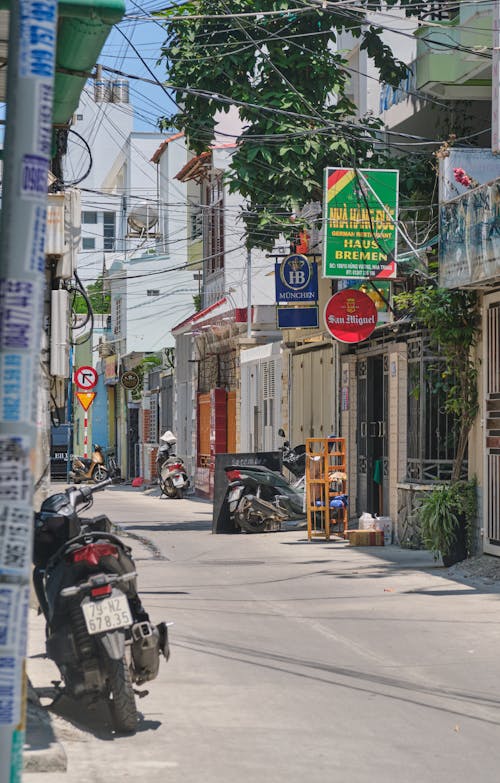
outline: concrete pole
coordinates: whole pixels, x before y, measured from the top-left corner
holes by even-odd
[[[0,783],[16,783],[21,780],[25,720],[24,673],[31,560],[31,542],[33,526],[33,487],[37,425],[37,403],[44,295],[45,263],[44,251],[47,203],[47,180],[52,144],[52,110],[57,21],[57,0],[18,0],[10,4],[7,103],[0,246]]]
[[[247,338],[251,338],[252,324],[252,303],[251,299],[252,295],[251,288],[251,250],[249,247],[247,250]]]

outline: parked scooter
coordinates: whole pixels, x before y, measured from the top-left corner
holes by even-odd
[[[265,467],[256,465],[239,465],[235,463],[224,468],[229,483],[226,492],[225,501],[228,505],[231,520],[235,526],[248,533],[268,532],[279,530],[286,524],[295,522],[298,527],[305,523],[304,496],[286,481],[282,475]]]
[[[78,456],[74,456],[72,462],[72,469],[69,474],[70,480],[76,483],[91,481],[98,483],[102,482],[108,478],[108,470],[106,466],[102,448],[96,443],[90,459]]]
[[[289,441],[285,440],[280,450],[282,455],[282,463],[284,467],[288,469],[295,479],[291,484],[299,492],[304,493],[305,489],[305,474],[306,448],[304,443],[291,448]],[[284,430],[280,429],[277,434],[284,439],[286,436]]]
[[[167,624],[152,625],[137,593],[135,565],[129,548],[111,530],[111,521],[104,515],[93,518],[81,518],[78,513],[92,506],[92,495],[112,482],[110,478],[95,486],[73,486],[46,499],[35,518],[33,581],[38,600],[46,620],[46,653],[58,666],[68,695],[91,704],[101,697],[108,702],[116,731],[135,732],[138,718],[134,693],[143,696],[148,692],[133,691],[133,683],[141,684],[155,678],[158,672],[160,652],[169,657]]]
[[[190,483],[183,460],[175,454],[175,447],[177,440],[174,434],[170,431],[166,431],[160,438],[160,444],[156,459],[158,477],[162,493],[171,498],[183,498],[185,491],[189,488]]]

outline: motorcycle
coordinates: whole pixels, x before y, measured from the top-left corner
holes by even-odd
[[[288,469],[295,479],[290,483],[297,491],[303,494],[305,491],[305,474],[306,452],[305,444],[301,444],[291,448],[289,441],[285,440],[281,448],[282,462],[283,466]],[[278,432],[279,437],[285,437],[285,432],[281,428]]]
[[[113,482],[109,479],[94,486],[71,487],[46,499],[35,516],[33,583],[40,607],[46,619],[46,652],[59,668],[67,695],[79,700],[84,697],[89,705],[103,698],[108,702],[115,730],[128,733],[136,731],[138,717],[134,694],[145,696],[147,692],[134,690],[133,684],[141,685],[158,675],[160,653],[169,658],[168,630],[167,623],[152,624],[137,594],[136,571],[130,548],[111,532],[112,524],[106,515],[83,519],[79,514],[92,505],[94,494]]]
[[[157,471],[161,492],[170,498],[183,498],[185,491],[189,488],[190,483],[183,460],[175,454],[176,436],[170,431],[166,431],[160,438],[161,442],[157,452],[156,461]]]
[[[108,470],[105,464],[104,456],[102,452],[102,448],[96,443],[90,459],[77,456],[74,456],[72,462],[72,469],[69,474],[70,480],[76,483],[91,481],[99,483],[108,478]]]
[[[296,527],[304,525],[306,516],[304,509],[304,495],[288,483],[281,474],[259,465],[243,465],[233,464],[224,468],[228,482],[224,502],[227,502],[231,520],[235,526],[248,533],[268,532],[280,530],[291,523]]]

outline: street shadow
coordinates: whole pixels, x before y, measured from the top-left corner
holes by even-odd
[[[193,521],[165,523],[153,522],[148,522],[137,524],[132,524],[128,523],[121,527],[125,533],[132,531],[144,532],[145,531],[157,532],[180,531],[208,531],[212,529],[212,522],[203,520],[191,520]]]
[[[107,703],[104,699],[96,699],[92,701],[85,699],[76,700],[66,695],[63,689],[45,688],[35,688],[42,703],[48,699],[53,700],[44,706],[47,711],[60,717],[80,731],[91,733],[96,738],[103,741],[114,741],[117,737],[127,736],[129,733],[115,731],[110,710]],[[138,703],[138,721],[135,733],[157,730],[163,723],[158,720],[151,720],[140,711]]]

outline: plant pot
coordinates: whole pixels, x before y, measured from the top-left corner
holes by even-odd
[[[442,552],[442,560],[445,567],[447,568],[466,559],[468,554],[467,549],[467,540],[465,518],[459,516],[459,526],[456,532],[455,540],[446,553]]]

